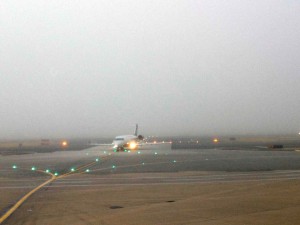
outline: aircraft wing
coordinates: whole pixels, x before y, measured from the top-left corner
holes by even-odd
[[[167,144],[171,144],[173,142],[140,142],[136,145],[140,146],[155,145]]]
[[[95,143],[91,143],[88,145],[95,146],[110,146],[110,147],[114,145],[110,144],[107,144]]]

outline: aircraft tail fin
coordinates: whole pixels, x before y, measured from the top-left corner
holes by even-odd
[[[138,134],[138,124],[136,124],[134,135],[137,136]]]

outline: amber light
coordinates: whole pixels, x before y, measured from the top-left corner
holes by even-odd
[[[219,141],[216,137],[213,141],[214,143],[218,143]]]
[[[137,146],[137,144],[133,142],[131,142],[129,146],[130,149],[135,149]]]
[[[66,141],[62,141],[61,144],[62,147],[67,147],[68,146],[68,142]]]

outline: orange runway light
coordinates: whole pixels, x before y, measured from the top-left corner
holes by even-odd
[[[68,142],[66,141],[62,141],[61,144],[62,147],[67,147],[68,146]]]

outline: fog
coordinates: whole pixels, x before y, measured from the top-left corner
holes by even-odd
[[[298,134],[300,127],[300,13],[300,2],[292,0],[279,1],[237,1],[153,0],[149,1],[129,0],[90,1],[68,0],[61,1],[23,0],[1,0],[0,9],[0,138],[106,137],[133,132],[135,123],[139,123],[141,133],[145,135],[161,135],[165,136],[180,135],[283,134]]]

